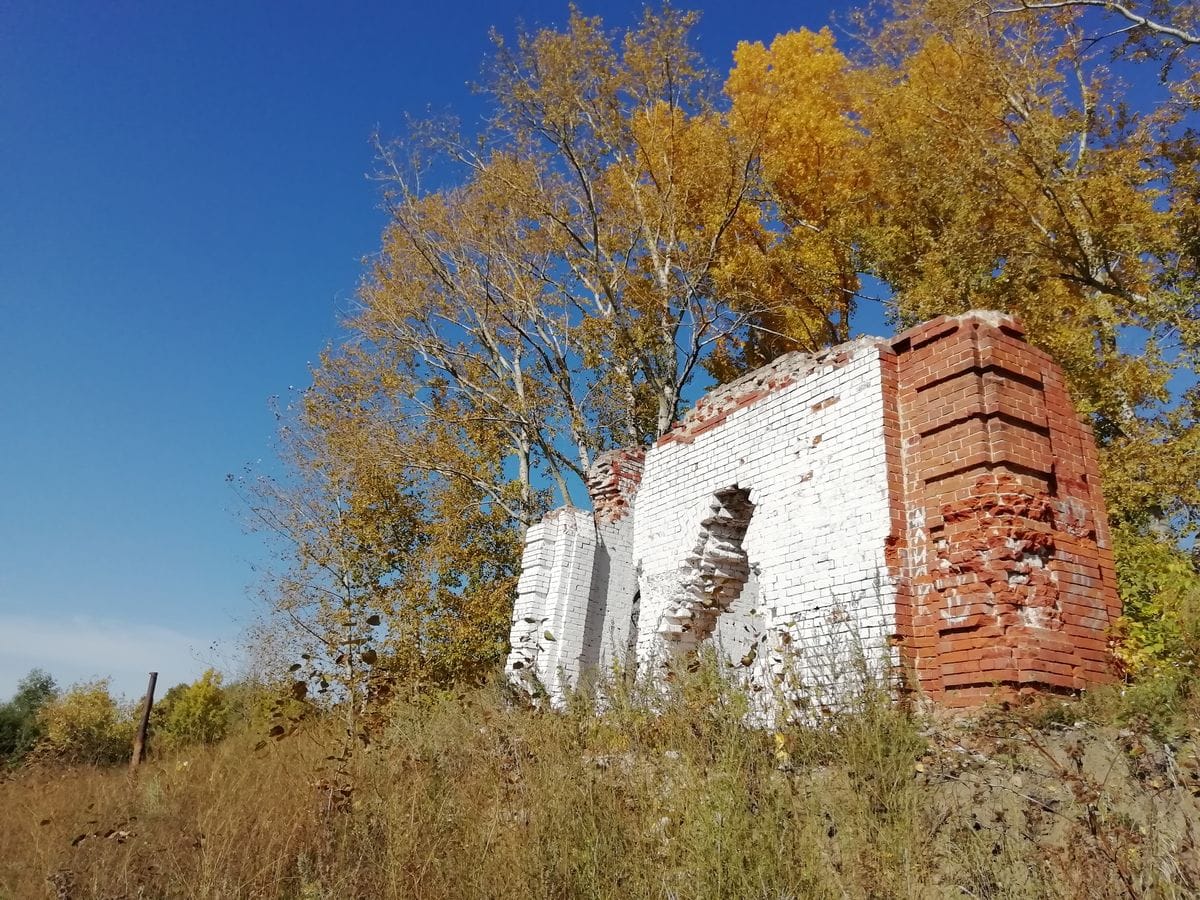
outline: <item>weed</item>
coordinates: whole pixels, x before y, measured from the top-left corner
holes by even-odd
[[[308,897],[573,898],[1043,897],[1185,896],[1196,886],[1194,751],[1178,747],[1168,759],[1150,734],[1138,758],[1108,732],[998,718],[974,729],[933,725],[893,703],[886,689],[868,680],[841,705],[820,716],[756,727],[750,699],[707,658],[677,671],[664,691],[632,680],[571,693],[561,713],[507,703],[499,687],[394,701],[377,738],[347,759],[328,759],[343,740],[339,718],[309,720],[292,738],[259,748],[252,732],[148,761],[136,783],[116,768],[33,768],[0,785],[0,897],[280,898]],[[1143,773],[1138,759],[1159,761]]]

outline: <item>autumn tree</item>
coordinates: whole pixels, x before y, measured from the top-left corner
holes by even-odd
[[[418,541],[418,502],[406,492],[407,483],[385,476],[363,458],[360,466],[346,460],[339,451],[337,431],[316,429],[293,409],[281,414],[280,451],[288,470],[286,479],[262,475],[232,480],[251,514],[251,525],[261,531],[274,546],[279,566],[264,573],[269,612],[261,638],[279,659],[291,659],[296,699],[304,699],[310,680],[315,691],[341,703],[351,734],[357,730],[357,718],[367,695],[370,669],[378,654],[374,644],[381,611],[389,602],[393,580],[404,575],[408,553]]]
[[[301,402],[294,434],[307,433],[316,442],[311,462],[319,467],[331,464],[352,475],[343,480],[344,502],[361,508],[371,523],[369,536],[357,545],[366,558],[380,557],[372,576],[376,587],[363,601],[366,616],[383,624],[375,636],[375,671],[393,680],[443,683],[476,678],[496,664],[505,651],[509,614],[522,541],[520,512],[525,491],[519,479],[505,478],[504,470],[510,459],[500,430],[471,424],[469,413],[437,383],[425,389],[419,402],[446,415],[416,415],[403,397],[390,396],[381,386],[395,381],[395,372],[385,360],[345,348],[339,356],[328,355]],[[362,518],[349,523],[356,534],[362,534]],[[543,492],[535,492],[533,502],[544,503]],[[369,370],[376,374],[364,382],[362,375]]]
[[[1148,7],[1147,13],[1176,15],[1170,28],[1116,2],[1025,2],[981,4],[972,0],[898,0],[856,17],[857,37],[843,56],[829,32],[783,34],[769,46],[742,44],[727,86],[736,121],[764,115],[778,140],[764,145],[763,166],[772,195],[805,228],[810,173],[823,164],[856,173],[849,196],[838,198],[845,215],[832,230],[860,269],[891,288],[893,317],[902,326],[976,307],[1006,310],[1023,320],[1030,338],[1064,365],[1080,412],[1093,422],[1102,453],[1106,493],[1121,545],[1122,582],[1152,618],[1157,611],[1145,587],[1157,581],[1128,569],[1140,560],[1162,559],[1154,546],[1191,537],[1200,525],[1200,398],[1194,377],[1200,346],[1196,235],[1197,161],[1193,12]],[[1145,76],[1130,65],[1150,57],[1162,60],[1163,83],[1151,105],[1134,110],[1125,78]],[[1115,15],[1126,27],[1108,28]],[[822,133],[815,145],[802,136]]]
[[[351,630],[368,622],[374,671],[443,681],[475,676],[502,656],[524,529],[555,502],[571,503],[596,452],[615,445],[642,444],[662,434],[679,415],[686,390],[708,371],[722,377],[792,348],[814,349],[847,336],[855,281],[848,260],[815,231],[793,236],[762,197],[761,134],[754,122],[732,130],[720,88],[689,43],[695,16],[665,8],[620,35],[573,10],[565,28],[523,32],[511,43],[499,37],[484,88],[493,112],[482,134],[464,135],[444,123],[417,124],[402,142],[377,142],[388,225],[347,324],[349,339],[325,353],[284,437],[293,479],[260,482],[254,504],[271,531],[283,536],[293,563],[274,588],[276,607],[297,637],[315,645],[304,652],[352,664],[343,647],[369,638]]]
[[[689,42],[695,16],[664,7],[621,34],[572,9],[567,25],[500,38],[483,86],[491,113],[481,133],[464,133],[452,123],[419,123],[399,142],[377,141],[387,224],[346,325],[350,337],[324,354],[297,416],[304,450],[292,460],[300,495],[274,497],[302,563],[278,595],[323,618],[305,624],[381,650],[395,671],[448,680],[479,671],[500,655],[523,530],[554,503],[571,503],[595,454],[614,445],[647,443],[669,428],[700,378],[727,379],[791,349],[813,349],[846,339],[862,274],[884,283],[898,325],[981,306],[1015,312],[1034,341],[1060,360],[1101,444],[1109,503],[1123,541],[1186,538],[1200,523],[1200,391],[1189,380],[1200,344],[1196,296],[1199,239],[1194,14],[1153,3],[1143,9],[1111,2],[894,0],[859,16],[844,52],[829,31],[782,34],[771,45],[739,44],[724,90]],[[1120,75],[1147,58],[1160,61],[1166,83],[1152,108],[1134,110]],[[1131,26],[1117,35],[1102,31],[1113,17]],[[346,631],[378,620],[368,638]]]
[[[597,451],[616,444],[640,444],[661,434],[677,419],[685,388],[709,367],[756,363],[784,349],[815,348],[847,334],[853,277],[845,259],[814,251],[824,270],[813,277],[799,257],[806,239],[788,237],[760,202],[759,134],[753,126],[733,131],[712,79],[688,41],[695,16],[668,9],[647,13],[640,25],[619,36],[574,10],[565,29],[521,33],[513,44],[499,38],[485,89],[493,107],[488,129],[476,136],[425,126],[399,144],[380,145],[386,201],[391,218],[350,327],[374,361],[387,360],[390,382],[376,404],[385,415],[451,427],[473,447],[494,442],[513,468],[486,490],[517,522],[528,523],[544,506],[537,487],[552,484],[560,502],[568,502]],[[463,477],[453,449],[422,445],[420,456],[448,477]],[[807,277],[811,290],[789,290],[787,278],[798,284]]]
[[[848,195],[838,199],[850,220],[836,229],[859,269],[883,281],[894,293],[895,318],[903,325],[975,307],[1003,309],[1021,317],[1033,341],[1048,350],[1066,369],[1081,412],[1091,417],[1104,450],[1110,503],[1119,521],[1174,523],[1188,534],[1200,523],[1200,461],[1193,394],[1179,397],[1177,376],[1195,369],[1200,341],[1196,287],[1195,205],[1196,149],[1178,93],[1166,90],[1157,106],[1134,115],[1105,48],[1081,14],[1085,4],[1031,2],[1004,9],[965,0],[896,0],[879,19],[858,18],[862,30],[852,61],[838,51],[829,32],[783,34],[770,48],[742,44],[728,84],[736,119],[764,114],[781,139],[765,146],[763,166],[774,194],[785,209],[800,209],[812,193],[809,176],[818,165],[839,166],[857,174]],[[817,132],[813,116],[826,121],[826,137],[816,143],[802,139]]]
[[[731,100],[730,129],[757,147],[760,157],[761,188],[754,199],[759,216],[777,222],[782,232],[767,254],[733,253],[727,264],[773,300],[764,316],[775,326],[768,334],[791,333],[811,314],[811,306],[852,308],[859,284],[855,241],[870,201],[862,136],[856,122],[853,72],[850,62],[835,46],[832,32],[802,30],[778,36],[769,49],[759,43],[739,43],[725,90]],[[760,338],[741,354],[746,365],[759,365],[792,347],[780,341]],[[812,343],[835,343],[847,336],[837,328],[810,335]],[[737,374],[737,369],[722,372],[727,377]]]
[[[1200,11],[1193,5],[1175,3],[1170,0],[1055,0],[1015,0],[1014,3],[996,3],[988,10],[991,15],[1025,14],[1068,9],[1077,11],[1088,10],[1099,12],[1112,27],[1100,31],[1091,39],[1097,42],[1119,36],[1124,39],[1119,51],[1135,57],[1165,60],[1168,66],[1174,64],[1188,48],[1200,46]]]
[[[256,526],[274,542],[277,564],[264,574],[268,613],[256,636],[256,653],[268,655],[293,672],[292,700],[325,700],[343,711],[350,735],[363,735],[363,713],[373,700],[392,694],[398,684],[438,684],[473,679],[490,670],[503,655],[520,538],[505,507],[492,503],[476,485],[486,476],[497,481],[481,442],[470,442],[432,422],[411,431],[398,426],[376,429],[376,418],[359,415],[360,380],[340,378],[334,360],[328,360],[311,387],[280,413],[281,454],[288,465],[284,477],[260,476],[234,479]],[[448,477],[415,460],[427,460],[423,443],[466,448],[455,457],[457,477]],[[284,697],[279,708],[297,711]]]

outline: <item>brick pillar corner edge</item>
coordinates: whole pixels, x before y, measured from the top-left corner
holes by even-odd
[[[1012,317],[989,311],[972,311],[956,317],[939,317],[897,335],[885,348],[887,411],[894,449],[893,521],[898,523],[891,553],[900,590],[897,613],[901,660],[912,688],[929,700],[947,707],[975,706],[998,695],[1073,691],[1114,680],[1108,633],[1120,610],[1094,438],[1071,404],[1061,369],[1047,354],[1026,342],[1020,324]]]

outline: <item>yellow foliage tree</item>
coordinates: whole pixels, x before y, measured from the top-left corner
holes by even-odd
[[[854,225],[861,220],[866,202],[863,148],[853,116],[853,68],[838,49],[828,28],[818,32],[802,30],[777,36],[769,49],[760,43],[740,42],[734,54],[735,66],[724,87],[731,100],[730,128],[756,149],[766,196],[756,205],[756,223],[769,221],[768,240],[743,241],[723,262],[721,285],[744,284],[760,298],[770,298],[756,320],[763,326],[741,347],[736,366],[720,373],[729,378],[741,368],[759,365],[796,346],[784,336],[803,333],[811,345],[833,344],[848,337],[848,316],[859,286],[854,257]]]
[[[793,238],[756,198],[763,186],[754,124],[733,130],[688,35],[696,16],[663,9],[619,36],[575,11],[565,28],[522,33],[512,45],[498,39],[488,88],[494,112],[485,135],[463,138],[450,128],[425,122],[404,143],[379,145],[389,222],[360,292],[362,304],[346,324],[352,338],[324,355],[288,438],[295,490],[271,482],[264,520],[283,536],[296,563],[276,585],[276,604],[300,637],[320,635],[327,645],[309,651],[351,664],[342,646],[368,640],[374,669],[409,679],[442,681],[478,677],[503,656],[523,530],[554,501],[572,503],[595,453],[615,445],[645,443],[672,426],[686,390],[707,368],[724,376],[787,349],[816,348],[847,333],[851,297],[844,289],[817,290],[812,264],[845,269],[846,257]],[[800,283],[814,286],[803,309],[793,301]],[[370,636],[352,631],[376,617]],[[426,187],[432,170],[440,186]]]
[[[861,19],[863,39],[852,66],[835,48],[829,32],[784,34],[769,47],[741,45],[727,88],[739,117],[764,116],[780,139],[763,145],[764,171],[782,208],[800,208],[814,194],[812,173],[827,156],[854,173],[834,180],[850,187],[837,201],[839,246],[851,248],[856,267],[885,282],[894,292],[894,316],[902,326],[978,306],[1016,313],[1034,342],[1049,351],[1066,369],[1080,412],[1091,417],[1104,452],[1106,487],[1112,512],[1121,521],[1174,526],[1192,534],[1200,520],[1200,460],[1195,391],[1180,398],[1178,377],[1194,370],[1200,355],[1196,228],[1197,144],[1186,131],[1185,97],[1194,96],[1191,69],[1151,108],[1131,116],[1126,92],[1084,25],[1082,4],[1033,4],[1004,16],[971,0],[894,0],[878,20]]]
[[[302,452],[292,459],[304,499],[273,524],[290,539],[299,565],[280,593],[302,601],[284,609],[320,636],[335,635],[330,657],[346,667],[384,649],[393,674],[442,680],[477,676],[501,655],[522,530],[551,505],[583,498],[581,479],[597,453],[614,445],[647,443],[667,431],[704,370],[723,381],[790,349],[814,349],[846,338],[862,274],[890,288],[898,324],[982,306],[1016,313],[1033,339],[1064,365],[1081,412],[1092,418],[1102,448],[1106,491],[1120,534],[1193,533],[1200,522],[1200,388],[1181,393],[1200,353],[1197,268],[1200,255],[1198,142],[1188,129],[1197,99],[1194,59],[1155,41],[1180,40],[1152,23],[1137,25],[1122,53],[1165,58],[1174,73],[1161,102],[1136,114],[1086,23],[1131,9],[1111,2],[1014,2],[1012,10],[969,0],[891,0],[858,18],[858,37],[845,55],[828,30],[780,35],[769,45],[739,44],[723,97],[689,40],[695,16],[665,7],[619,35],[573,9],[566,25],[499,39],[486,87],[492,113],[482,134],[463,136],[450,124],[422,123],[402,142],[377,144],[389,219],[343,343],[324,354],[299,414]],[[1171,20],[1187,32],[1194,15]]]
[[[1200,143],[1196,141],[1197,73],[1196,12],[1146,3],[1143,11],[1105,0],[979,4],[973,0],[894,0],[859,16],[853,63],[839,53],[829,32],[783,34],[769,47],[741,44],[727,86],[737,122],[755,116],[768,122],[762,164],[773,198],[784,209],[798,209],[792,227],[817,228],[824,213],[812,175],[821,165],[844,166],[848,195],[832,195],[841,214],[827,230],[860,269],[891,288],[893,318],[902,326],[976,307],[1000,309],[1020,317],[1032,339],[1064,365],[1079,411],[1091,420],[1101,447],[1104,485],[1118,543],[1119,574],[1130,617],[1124,626],[1131,660],[1179,660],[1185,616],[1176,598],[1195,588],[1159,588],[1198,583],[1194,566],[1175,544],[1200,529],[1200,389],[1194,376],[1200,357],[1200,218]],[[1112,16],[1125,20],[1128,41],[1115,49],[1129,62],[1152,56],[1165,62],[1158,99],[1134,112],[1102,37]]]
[[[223,685],[223,675],[210,667],[192,684],[182,684],[172,688],[154,708],[153,724],[156,738],[164,738],[172,746],[215,743],[225,737],[231,723],[231,710]]]

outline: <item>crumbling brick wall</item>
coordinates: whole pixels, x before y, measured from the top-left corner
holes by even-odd
[[[587,671],[609,669],[624,656],[630,639],[637,588],[637,573],[632,561],[633,537],[633,504],[641,478],[644,451],[640,448],[610,451],[598,457],[589,472],[588,485],[593,503],[592,512],[569,507],[553,511],[528,530],[517,589],[506,670],[511,681],[529,684],[535,681],[554,698]]]
[[[893,441],[892,477],[897,526],[893,549],[902,592],[896,615],[903,656],[922,695],[952,706],[976,704],[1000,686],[1012,689],[1076,689],[1112,679],[1106,631],[1120,612],[1093,437],[1070,403],[1061,370],[1048,355],[1026,343],[1015,320],[991,313],[932,320],[897,337],[884,358],[889,400],[888,425]]]
[[[599,457],[587,480],[595,511],[559,510],[529,532],[513,628],[509,673],[536,675],[554,697],[589,668],[609,668],[633,650],[644,672],[711,642],[754,690],[769,693],[787,671],[819,702],[842,689],[854,655],[894,678],[899,688],[949,706],[974,705],[998,691],[1071,690],[1111,679],[1106,633],[1119,612],[1094,442],[1069,402],[1061,371],[1047,355],[1028,345],[1014,320],[992,312],[929,321],[891,340],[863,338],[816,355],[793,353],[712,392],[652,448],[614,451]]]
[[[793,353],[712,392],[648,452],[635,510],[634,559],[639,568],[641,605],[636,662],[645,671],[690,650],[712,633],[754,636],[753,646],[726,640],[717,650],[733,671],[762,692],[770,692],[781,678],[803,683],[817,704],[857,675],[852,658],[861,648],[878,664],[887,661],[896,583],[886,564],[885,545],[891,525],[884,440],[882,374],[878,341],[867,337],[820,354]],[[757,596],[753,607],[740,606],[724,595],[727,575],[739,582],[746,563],[757,576]],[[746,516],[737,526],[740,547],[710,553],[714,519]],[[711,605],[706,610],[702,586],[709,583]],[[709,619],[720,609],[716,630]],[[730,614],[738,618],[721,628]],[[734,512],[746,502],[752,509]]]
[[[624,448],[609,451],[598,456],[587,473],[587,488],[592,501],[596,521],[602,523],[614,523],[622,520],[631,514],[634,499],[641,482],[644,464],[645,452],[642,448]]]

